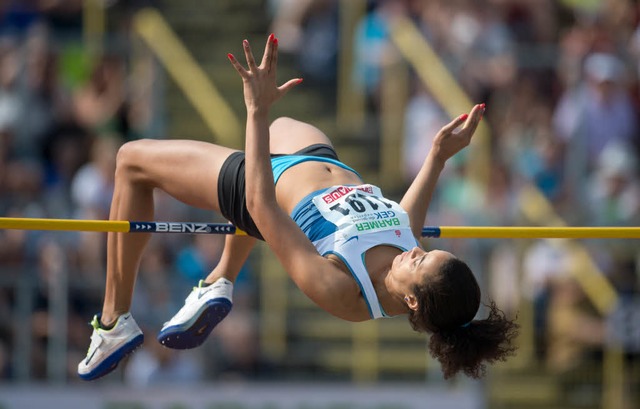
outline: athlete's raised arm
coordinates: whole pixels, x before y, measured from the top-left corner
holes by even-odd
[[[300,229],[279,206],[276,200],[274,182],[269,153],[269,112],[271,105],[302,80],[293,78],[280,87],[276,83],[277,48],[278,42],[272,34],[268,39],[263,58],[259,66],[255,62],[248,41],[243,42],[248,69],[244,68],[231,54],[228,58],[242,78],[247,115],[245,150],[246,158],[246,201],[248,210],[265,241],[274,252],[287,272],[302,291],[322,308],[334,315],[347,320],[363,320],[368,318],[368,314],[359,301],[359,289],[356,283],[340,270],[335,263],[321,256],[313,245]]]
[[[400,204],[409,214],[412,232],[416,238],[420,239],[427,211],[440,174],[446,161],[469,144],[484,112],[484,104],[474,106],[469,114],[461,115],[440,130],[434,140],[430,151],[418,174],[401,200]],[[461,129],[455,130],[462,125]]]
[[[283,96],[294,86],[302,80],[294,78],[281,86],[276,86],[277,46],[277,40],[272,33],[268,39],[263,58],[259,66],[256,64],[248,40],[243,40],[243,47],[249,69],[245,69],[230,53],[228,56],[233,66],[240,75],[243,81],[244,98],[247,112],[245,150],[246,156],[246,196],[247,204],[255,221],[259,225],[257,218],[262,210],[269,208],[269,212],[279,209],[276,200],[273,176],[271,169],[269,146],[269,112],[272,104]]]

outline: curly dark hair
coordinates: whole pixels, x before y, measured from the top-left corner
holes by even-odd
[[[418,302],[418,309],[409,313],[409,322],[415,331],[430,333],[429,353],[440,362],[446,380],[461,371],[468,376],[476,379],[485,375],[486,364],[504,360],[515,353],[516,349],[512,342],[518,333],[519,325],[506,317],[493,301],[488,304],[489,312],[487,319],[473,320],[481,304],[481,295],[479,285],[467,264],[455,257],[445,261],[437,273],[427,277],[423,283],[415,286],[414,292]]]

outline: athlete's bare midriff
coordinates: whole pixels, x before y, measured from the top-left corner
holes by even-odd
[[[309,193],[336,185],[356,185],[364,183],[355,173],[331,163],[310,161],[300,163],[286,170],[281,176],[276,186],[276,195],[277,201],[280,206],[287,214],[291,214],[295,206]]]
[[[364,183],[356,174],[333,164],[321,162],[303,162],[285,171],[280,178],[276,186],[276,195],[278,203],[284,211],[290,214],[296,205],[309,193],[336,185],[356,185]],[[385,245],[381,245],[371,248],[366,252],[365,261],[366,266],[381,304],[388,314],[395,315],[403,313],[402,311],[397,311],[391,306],[395,305],[388,297],[383,281],[387,271],[393,260],[402,251],[397,248]],[[336,264],[346,275],[351,276],[349,269],[342,260],[335,256],[329,254],[327,258]],[[361,294],[361,299],[364,304],[364,298]]]

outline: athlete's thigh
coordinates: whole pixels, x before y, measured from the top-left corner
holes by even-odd
[[[121,149],[118,157],[119,167],[129,171],[129,176],[134,181],[141,182],[160,189],[177,199],[189,205],[205,209],[219,210],[218,193],[218,180],[221,168],[224,162],[235,150],[204,142],[188,140],[140,140],[125,144]]]
[[[331,146],[333,145],[327,135],[313,125],[290,118],[286,117],[281,117],[272,122],[270,129],[270,151],[274,154],[291,154],[311,145],[316,144],[325,144]]]

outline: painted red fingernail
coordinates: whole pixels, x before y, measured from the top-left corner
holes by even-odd
[[[303,78],[299,78],[298,80],[297,78],[296,84],[299,84],[303,82]]]
[[[276,37],[273,41],[275,45],[278,45],[278,40]]]
[[[244,38],[243,43],[245,46],[248,45],[248,40],[245,39]]]
[[[458,118],[461,120],[465,120],[467,119],[469,115],[467,114],[463,114]]]
[[[274,41],[274,39],[275,35],[273,33],[269,35],[268,40],[270,41]]]
[[[230,53],[228,53],[227,56],[230,60],[234,60],[234,56]]]
[[[479,105],[481,106],[480,107],[483,109],[485,109],[486,105],[487,104],[483,103]]]

